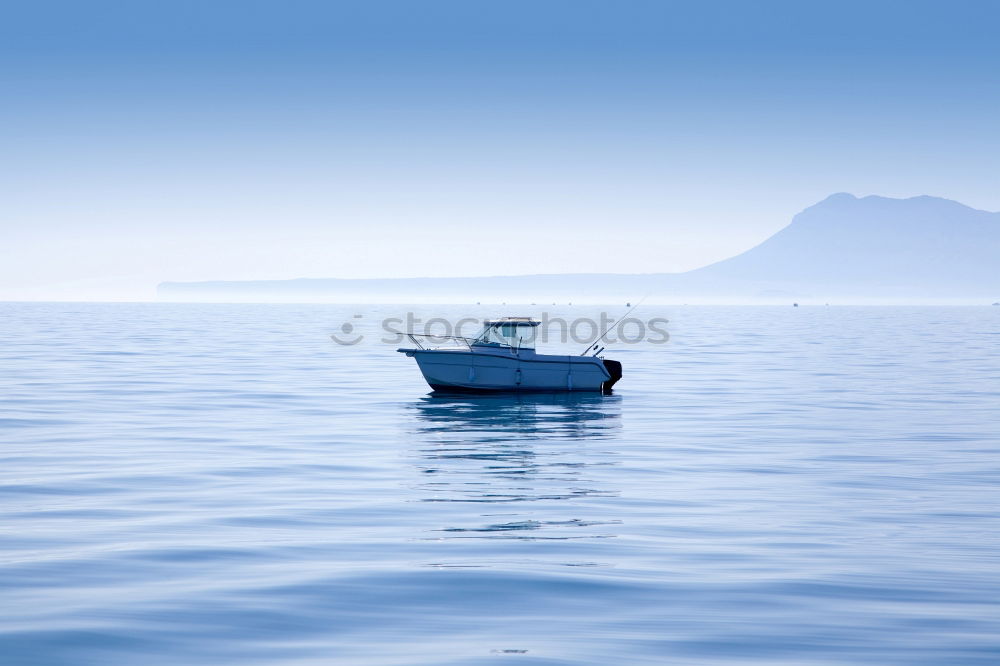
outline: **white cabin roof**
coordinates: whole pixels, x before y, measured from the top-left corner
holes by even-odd
[[[504,317],[497,319],[485,320],[484,325],[488,327],[501,324],[516,326],[538,326],[542,322],[535,321],[530,317]]]

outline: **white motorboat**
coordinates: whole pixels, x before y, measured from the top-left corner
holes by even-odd
[[[481,332],[475,338],[407,334],[414,346],[396,350],[415,359],[426,381],[435,391],[484,392],[506,392],[603,391],[610,394],[612,386],[622,377],[622,363],[597,356],[604,348],[594,351],[595,345],[579,356],[537,354],[535,347],[538,322],[526,317],[505,317],[486,321]]]

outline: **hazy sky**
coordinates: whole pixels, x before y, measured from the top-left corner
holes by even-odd
[[[148,299],[162,280],[441,276],[576,272],[671,272],[697,267],[753,246],[789,222],[793,214],[836,191],[892,196],[937,195],[989,210],[1000,210],[1000,2],[944,2],[513,2],[253,2],[52,2],[38,1],[6,5],[0,24],[0,229],[0,299]]]

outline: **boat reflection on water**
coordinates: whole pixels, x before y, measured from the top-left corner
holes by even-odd
[[[596,394],[562,394],[452,395],[433,393],[411,405],[415,413],[416,466],[421,476],[416,485],[421,501],[437,504],[431,514],[446,523],[431,527],[435,538],[572,539],[613,537],[616,523],[613,504],[618,492],[604,484],[602,470],[617,464],[617,453],[605,444],[621,435],[621,397]]]

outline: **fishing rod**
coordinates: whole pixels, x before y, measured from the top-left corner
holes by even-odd
[[[588,347],[579,355],[583,356],[587,354],[598,347],[601,341],[618,323],[622,321],[645,301],[649,295],[648,293],[644,296],[621,317],[607,327],[595,341],[594,343],[588,344]],[[596,353],[600,353],[605,348],[602,348]]]

